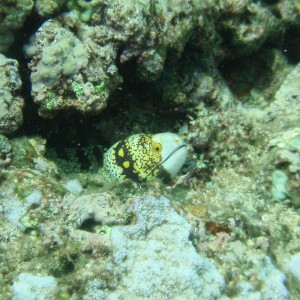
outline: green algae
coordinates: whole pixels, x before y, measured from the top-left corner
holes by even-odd
[[[49,91],[48,91],[46,95],[47,99],[47,101],[45,105],[45,108],[50,111],[57,109],[59,106],[60,101],[59,100],[55,94],[53,92]]]
[[[94,9],[92,1],[78,0],[70,0],[67,2],[67,6],[69,10],[75,11],[78,15],[81,21],[85,22],[89,22],[91,19],[94,13]]]
[[[76,82],[72,82],[72,89],[73,91],[76,95],[76,97],[79,97],[83,95],[83,85]]]

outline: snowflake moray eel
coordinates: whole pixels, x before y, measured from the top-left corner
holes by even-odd
[[[129,137],[114,144],[104,155],[104,174],[111,180],[121,180],[130,179],[137,182],[148,181],[159,179],[165,182],[169,182],[179,171],[185,162],[187,155],[187,147],[185,142],[177,134],[166,132],[167,133],[151,134],[137,134]]]

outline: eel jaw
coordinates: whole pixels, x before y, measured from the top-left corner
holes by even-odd
[[[177,175],[177,174],[185,162],[187,157],[187,144],[183,144],[173,150],[160,164],[167,173],[169,173],[171,178],[172,178]]]

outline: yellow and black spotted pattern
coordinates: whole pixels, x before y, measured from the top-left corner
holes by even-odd
[[[118,142],[111,147],[105,154],[104,159],[104,172],[111,180],[118,180],[131,179],[135,181],[145,181],[159,176],[162,171],[160,167],[160,164],[162,160],[161,154],[162,148],[161,144],[153,141],[151,134],[136,134]]]

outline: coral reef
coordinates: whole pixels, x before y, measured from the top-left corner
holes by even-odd
[[[221,14],[227,15],[231,14],[235,14],[234,18],[224,19],[220,24],[222,27],[222,31],[230,36],[231,40],[231,45],[237,55],[245,55],[245,54],[257,51],[267,39],[272,39],[279,31],[283,30],[282,25],[282,20],[278,19],[273,12],[260,1],[254,3],[251,1],[225,1],[222,6],[221,10]]]
[[[36,189],[26,197],[25,196],[24,203],[22,203],[17,197],[13,197],[13,193],[8,197],[3,199],[2,202],[2,212],[7,220],[14,225],[22,229],[26,228],[20,223],[22,217],[24,217],[28,210],[33,206],[39,205],[42,196],[40,190]]]
[[[59,11],[66,2],[66,0],[36,0],[34,6],[34,8],[38,15],[43,18],[52,16]]]
[[[79,228],[84,223],[88,221],[97,223],[105,225],[111,225],[123,223],[125,222],[124,219],[126,215],[126,211],[124,205],[118,201],[114,200],[111,194],[107,193],[100,194],[96,194],[86,195],[78,197],[71,195],[67,195],[64,199],[64,204],[69,208],[75,220],[76,218],[77,220]]]
[[[2,170],[2,169],[10,163],[11,159],[11,145],[9,141],[9,139],[2,135],[0,135],[0,174]]]
[[[0,6],[0,53],[5,53],[14,42],[14,33],[17,29],[21,28],[26,18],[29,14],[33,6],[34,2],[33,0],[25,0],[21,1],[15,0],[2,0]]]
[[[227,35],[230,49],[235,52],[237,57],[255,52],[268,42],[274,39],[274,35],[284,35],[286,24],[284,18],[276,18],[275,14],[276,8],[272,6],[264,6],[260,1],[256,3],[240,1],[219,3],[214,6],[207,0],[199,5],[198,1],[143,1],[128,1],[124,4],[117,0],[105,4],[101,1],[68,1],[68,5],[72,12],[45,23],[37,32],[31,44],[26,47],[27,54],[32,57],[31,65],[33,86],[32,93],[36,102],[41,105],[40,112],[41,116],[51,116],[60,110],[76,109],[82,112],[97,113],[101,112],[112,94],[122,81],[118,71],[134,61],[136,65],[134,75],[141,80],[153,82],[163,75],[163,98],[168,102],[173,101],[178,104],[191,102],[190,87],[186,87],[186,80],[178,79],[177,70],[165,66],[165,61],[178,61],[189,41],[196,47],[207,53],[207,57],[200,62],[200,67],[211,68],[213,60],[228,57],[220,43]],[[290,15],[292,25],[296,22],[296,7],[290,7],[295,12]],[[217,27],[211,20],[207,20],[207,16],[212,14],[218,22]],[[208,73],[208,79],[219,72],[215,71]],[[52,57],[51,61],[44,60],[47,55]],[[66,56],[71,46],[75,48]],[[170,76],[177,77],[177,82],[173,78],[170,82]],[[213,42],[214,52],[209,48]],[[70,64],[73,60],[74,67],[70,69]],[[198,82],[200,76],[195,74]]]
[[[55,278],[48,276],[39,276],[31,274],[25,273],[21,273],[13,283],[13,293],[12,300],[29,300],[34,299],[38,300],[51,299],[57,294],[58,290],[57,284]]]
[[[272,176],[278,179],[276,183],[273,179],[273,193],[278,200],[290,199],[293,204],[298,208],[300,205],[300,190],[299,186],[300,156],[300,132],[299,128],[300,90],[299,86],[300,74],[300,64],[297,64],[289,73],[278,90],[275,95],[274,100],[266,110],[266,113],[269,121],[266,125],[271,133],[273,138],[269,141],[268,148],[269,148],[268,159],[276,168]]]
[[[298,251],[296,254],[292,255],[288,261],[287,262],[284,269],[288,276],[291,277],[291,281],[293,282],[293,286],[296,288],[292,291],[293,293],[292,297],[296,299],[299,294],[300,272],[299,274],[300,260],[300,254]]]
[[[230,0],[220,1],[202,0],[90,0],[1,0],[0,8],[0,299],[117,299],[121,298],[150,299],[299,299],[300,176],[300,54],[300,8],[298,0]],[[169,182],[136,182],[126,178],[121,182],[108,181],[103,168],[104,155],[118,141],[126,143],[126,138],[141,133],[157,135],[163,132],[171,132],[179,135],[187,146],[188,154],[185,164]],[[124,157],[124,169],[130,165],[129,156]]]
[[[57,20],[49,20],[43,24],[32,38],[30,43],[25,48],[26,55],[32,58],[30,65],[31,70],[32,94],[34,101],[40,105],[39,114],[45,117],[52,117],[57,111],[74,109],[82,112],[99,113],[106,107],[108,97],[121,81],[121,79],[114,64],[116,53],[113,47],[107,46],[100,47],[95,42],[98,38],[97,28],[88,28],[84,25],[79,23],[75,14],[62,17],[61,23]],[[77,38],[71,30],[74,26],[79,26],[78,31],[78,36]],[[68,24],[63,27],[62,22]]]
[[[99,5],[99,2],[102,3],[101,1],[97,0],[90,1],[80,0],[71,0],[67,1],[67,8],[75,12],[79,17],[81,21],[86,22],[90,21],[94,13],[95,8],[94,7]]]
[[[120,279],[117,289],[107,295],[105,299],[111,299],[127,297],[138,299],[146,298],[151,299],[170,299],[180,297],[188,299],[195,299],[204,298],[215,299],[219,297],[224,286],[224,281],[222,277],[208,260],[198,255],[189,240],[189,236],[191,232],[191,226],[171,208],[170,203],[166,198],[143,197],[135,200],[133,211],[137,217],[137,224],[127,227],[117,227],[112,230],[112,244],[115,249],[113,256],[116,271]],[[95,298],[95,291],[89,290],[86,299]]]
[[[22,110],[24,105],[24,101],[22,96],[20,95],[20,91],[22,83],[18,71],[18,62],[15,60],[6,58],[4,55],[0,54],[0,115],[0,133],[5,134],[9,134],[15,131],[22,125],[23,121],[23,115]]]
[[[294,128],[298,127],[299,115],[298,108],[299,108],[300,86],[299,88],[300,72],[300,64],[297,64],[290,72],[285,79],[276,93],[274,99],[268,108],[266,112],[271,122],[270,126],[267,128],[270,130],[279,132],[283,130]]]

